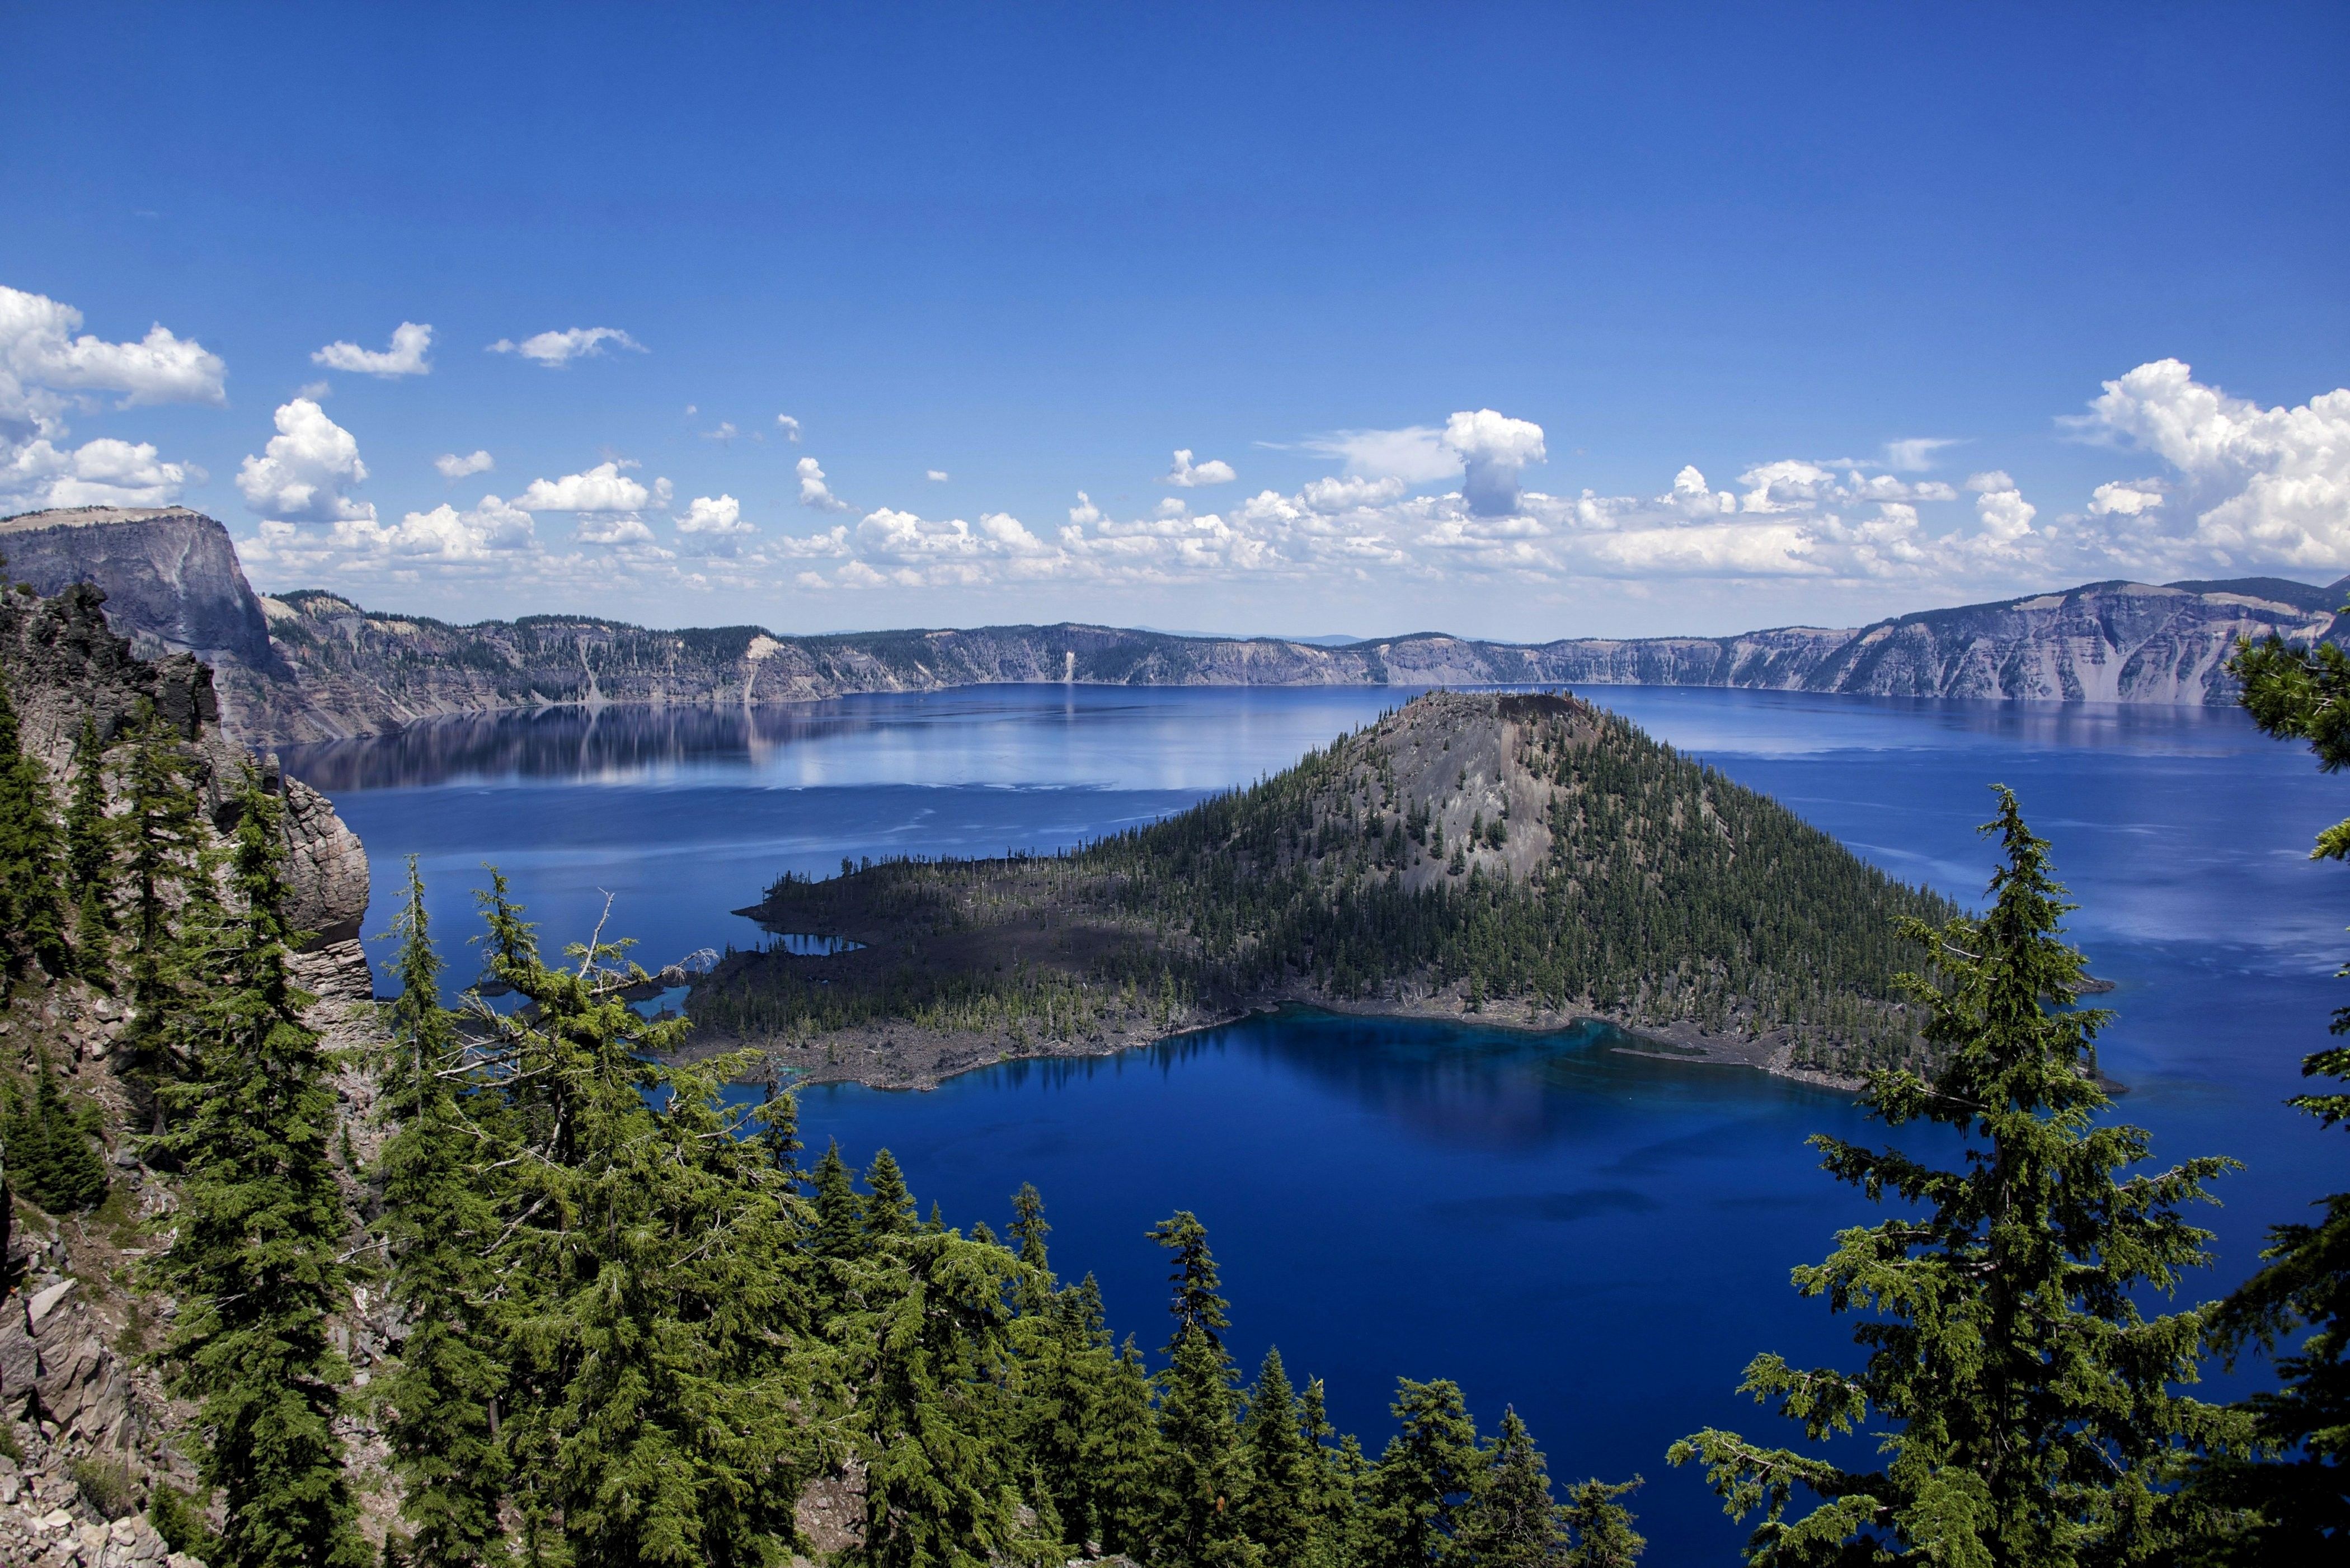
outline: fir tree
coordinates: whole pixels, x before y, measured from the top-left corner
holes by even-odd
[[[1392,1411],[1402,1428],[1385,1449],[1371,1478],[1372,1568],[1419,1568],[1447,1561],[1464,1516],[1473,1509],[1485,1474],[1485,1463],[1459,1386],[1445,1379],[1424,1383],[1400,1378]]]
[[[1877,1417],[1885,1469],[1863,1473],[1796,1451],[1761,1449],[1732,1433],[1709,1429],[1673,1445],[1671,1462],[1701,1459],[1731,1513],[1765,1512],[1746,1551],[1750,1563],[1778,1564],[1914,1562],[2060,1565],[2137,1560],[2174,1549],[2195,1531],[2199,1511],[2178,1504],[2173,1483],[2188,1446],[2228,1442],[2241,1424],[2173,1390],[2196,1377],[2206,1311],[2143,1319],[2136,1303],[2141,1289],[2174,1290],[2186,1269],[2206,1262],[2206,1236],[2178,1215],[2230,1162],[2200,1158],[2163,1171],[2122,1177],[2149,1154],[2143,1130],[2097,1120],[2110,1104],[2090,1071],[2093,1037],[2109,1015],[2075,1007],[2084,961],[2061,937],[2062,889],[2008,791],[1991,825],[2004,853],[1988,915],[1909,931],[1931,953],[1942,983],[1917,988],[1931,1015],[1926,1033],[1948,1064],[1930,1085],[1902,1069],[1873,1077],[1865,1103],[1890,1127],[1922,1118],[1952,1128],[1967,1144],[1964,1166],[1954,1170],[1821,1137],[1825,1169],[1877,1197],[1890,1191],[1919,1212],[1844,1232],[1827,1262],[1795,1271],[1799,1290],[1877,1314],[1854,1335],[1871,1353],[1862,1372],[1799,1371],[1770,1354],[1750,1364],[1742,1388],[1801,1424],[1814,1442]],[[1801,1519],[1785,1516],[1798,1484],[1824,1501]]]
[[[68,889],[75,903],[75,967],[78,975],[94,984],[106,986],[111,974],[114,926],[113,900],[119,836],[109,811],[104,750],[93,719],[86,715],[77,739],[74,753],[75,784],[65,819]]]
[[[468,1568],[503,1557],[504,1545],[498,1512],[505,1477],[493,1415],[504,1383],[488,1320],[496,1283],[488,1251],[499,1230],[477,1131],[469,1126],[456,1086],[465,1082],[463,1049],[438,992],[442,963],[433,950],[415,857],[410,857],[404,900],[395,919],[401,992],[384,1011],[390,1038],[379,1066],[379,1113],[390,1128],[375,1170],[382,1193],[381,1215],[373,1227],[389,1257],[391,1295],[410,1321],[398,1366],[381,1386],[382,1428],[403,1493],[401,1511],[412,1532],[409,1551],[417,1568]],[[473,1085],[473,1097],[487,1099],[486,1085]]]
[[[2315,1220],[2272,1227],[2262,1269],[2223,1303],[2213,1323],[2214,1345],[2232,1359],[2255,1345],[2274,1357],[2281,1386],[2253,1395],[2246,1404],[2262,1457],[2215,1454],[2197,1477],[2196,1491],[2218,1507],[2252,1509],[2258,1515],[2244,1552],[2279,1561],[2340,1552],[2350,1540],[2350,1191],[2318,1199]],[[2243,683],[2242,702],[2263,731],[2275,737],[2306,741],[2325,773],[2350,765],[2350,657],[2330,642],[2297,650],[2272,638],[2257,647],[2242,643],[2231,669]],[[2327,1126],[2350,1126],[2350,1089],[2336,1087],[2291,1097],[2288,1102]],[[2335,1045],[2303,1057],[2303,1076],[2350,1081],[2350,1046]],[[2311,858],[2350,859],[2350,820],[2321,833]],[[2350,1035],[2350,1006],[2334,1012],[2330,1033]]]
[[[36,1075],[29,1103],[14,1092],[5,1127],[9,1187],[51,1214],[63,1215],[94,1208],[105,1200],[109,1186],[106,1165],[93,1144],[96,1116],[78,1114],[65,1100],[46,1052],[38,1057]]]
[[[1267,1563],[1305,1566],[1324,1561],[1320,1511],[1323,1474],[1318,1446],[1305,1428],[1302,1413],[1277,1349],[1268,1349],[1249,1395],[1242,1435],[1250,1481],[1240,1509],[1242,1525],[1251,1541],[1263,1550]]]
[[[916,1203],[890,1151],[884,1147],[876,1154],[865,1175],[868,1196],[864,1205],[864,1227],[868,1241],[912,1232],[917,1228]]]
[[[1153,1558],[1186,1568],[1216,1568],[1262,1560],[1241,1531],[1237,1504],[1246,1490],[1247,1474],[1236,1421],[1236,1375],[1219,1332],[1229,1325],[1204,1227],[1191,1211],[1180,1211],[1149,1231],[1149,1238],[1174,1253],[1170,1312],[1176,1326],[1166,1348],[1170,1363],[1159,1376],[1159,1429],[1165,1454]]]
[[[18,722],[4,680],[0,680],[0,996],[36,967],[50,975],[65,975],[71,967],[61,916],[60,844],[49,787],[41,761],[22,750]]]
[[[372,1557],[357,1530],[334,1429],[344,1366],[327,1343],[328,1322],[343,1300],[343,1272],[337,1257],[345,1210],[328,1155],[336,1113],[317,1039],[299,1020],[310,999],[290,979],[278,805],[249,767],[234,797],[239,816],[228,870],[234,907],[196,928],[203,941],[194,1077],[169,1090],[182,1124],[158,1141],[183,1170],[176,1237],[158,1266],[159,1280],[175,1294],[181,1310],[163,1354],[174,1393],[201,1402],[199,1475],[224,1494],[225,1519],[216,1568],[362,1568]]]
[[[816,1254],[827,1259],[846,1260],[859,1255],[864,1250],[864,1205],[855,1189],[854,1179],[834,1140],[812,1172],[816,1223],[813,1240]]]
[[[131,1011],[121,1040],[131,1088],[161,1133],[168,1107],[161,1087],[189,1068],[180,1026],[192,998],[185,982],[174,909],[184,902],[202,907],[211,898],[198,873],[198,855],[203,842],[200,799],[192,782],[194,763],[150,705],[145,706],[125,773],[126,808],[118,825],[128,848],[123,867],[130,898],[127,968]]]
[[[1513,1408],[1505,1411],[1500,1432],[1489,1453],[1484,1479],[1461,1522],[1456,1546],[1457,1554],[1477,1568],[1546,1568],[1565,1557],[1565,1522],[1553,1499],[1544,1459]]]
[[[1630,1482],[1609,1484],[1592,1478],[1574,1488],[1559,1511],[1573,1543],[1560,1561],[1568,1568],[1631,1568],[1646,1546],[1645,1539],[1633,1530],[1634,1517],[1617,1501],[1644,1484],[1637,1475]]]
[[[1087,1512],[1092,1530],[1106,1551],[1137,1556],[1146,1551],[1158,1513],[1157,1487],[1164,1449],[1151,1414],[1151,1385],[1139,1350],[1130,1335],[1109,1364],[1090,1404],[1089,1419],[1082,1442],[1084,1470],[1090,1486]]]
[[[525,1552],[552,1556],[554,1533],[575,1568],[763,1563],[784,1552],[793,1533],[788,1506],[808,1465],[806,1428],[792,1414],[806,1401],[818,1354],[796,1258],[806,1229],[801,1204],[772,1161],[755,1110],[728,1111],[721,1090],[753,1064],[742,1054],[688,1067],[662,1063],[687,1026],[681,1019],[648,1024],[621,996],[646,976],[600,937],[569,950],[577,969],[553,970],[539,962],[534,935],[496,876],[484,901],[490,972],[530,1004],[512,1014],[477,1013],[485,1030],[484,1078],[504,1090],[497,1127],[514,1180],[500,1195],[504,1223],[494,1259],[508,1290],[498,1312],[512,1410],[498,1433],[524,1521]]]

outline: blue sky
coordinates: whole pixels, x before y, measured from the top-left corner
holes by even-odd
[[[1200,629],[1378,633],[1428,627],[1515,639],[1835,623],[2100,577],[2350,573],[2350,10],[2313,6],[2044,6],[869,8],[844,16],[692,8],[7,7],[14,109],[0,166],[0,507],[183,500],[227,522],[261,587],[328,586],[373,606],[460,617],[584,608],[662,625],[750,620],[788,630],[1070,618]],[[445,478],[436,458],[490,460]]]

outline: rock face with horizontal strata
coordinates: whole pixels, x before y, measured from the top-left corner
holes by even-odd
[[[103,587],[115,628],[150,649],[191,652],[212,662],[226,729],[247,744],[268,745],[386,732],[420,720],[577,703],[730,707],[1006,682],[1138,685],[1297,685],[1643,684],[1903,696],[2202,704],[2231,702],[2236,686],[2223,666],[2238,638],[2278,635],[2298,643],[2343,636],[2335,613],[2350,578],[2327,589],[2277,577],[2156,585],[2110,581],[1999,602],[1907,615],[1858,628],[1790,627],[1716,638],[1572,639],[1523,646],[1425,633],[1329,648],[1272,638],[1193,638],[1076,623],[791,637],[752,626],[662,630],[585,616],[540,616],[463,625],[372,611],[322,590],[255,596],[244,581],[224,528],[192,511],[86,510],[33,514],[0,522],[9,571],[49,590],[74,580]]]

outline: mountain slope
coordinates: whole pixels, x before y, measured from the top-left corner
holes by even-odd
[[[1719,638],[1573,639],[1524,646],[1424,633],[1330,647],[1270,638],[1201,638],[1074,623],[785,637],[754,626],[660,630],[594,617],[539,616],[468,625],[371,611],[323,590],[254,595],[220,524],[182,508],[144,512],[91,508],[0,519],[8,574],[51,594],[78,580],[105,590],[109,619],[148,653],[192,652],[213,666],[228,727],[249,743],[274,744],[388,732],[422,718],[612,701],[726,707],[1000,682],[1064,681],[1145,685],[1691,685],[1878,695],[2178,703],[2230,702],[2235,684],[2221,667],[2238,638],[2279,635],[2297,643],[2343,636],[2334,610],[2345,592],[2271,577],[2156,585],[2110,581],[1999,602],[1905,615],[1859,628],[1783,628]]]
[[[863,948],[815,959],[779,950],[732,955],[692,991],[686,1010],[707,1040],[766,1044],[801,1071],[914,1082],[1000,1054],[1085,1053],[1284,999],[1440,1016],[1471,1011],[1547,1026],[1590,1015],[1669,1034],[1702,1054],[1848,1079],[1868,1066],[1914,1059],[1918,1046],[1893,977],[1915,960],[1895,929],[1904,915],[1935,921],[1951,911],[1942,899],[1895,882],[1787,811],[1577,699],[1439,693],[1424,696],[1261,784],[1063,857],[870,865],[819,883],[785,877],[751,913],[774,932],[849,938]]]

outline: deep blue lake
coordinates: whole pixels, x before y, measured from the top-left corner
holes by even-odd
[[[1798,1362],[1854,1361],[1846,1325],[1788,1289],[1788,1272],[1872,1210],[1818,1172],[1806,1136],[1871,1132],[1846,1097],[1752,1073],[1617,1054],[1603,1030],[1547,1036],[1296,1013],[1253,1020],[1105,1060],[988,1067],[922,1095],[822,1086],[803,1094],[803,1132],[862,1164],[886,1144],[952,1223],[1003,1225],[1020,1181],[1044,1191],[1058,1271],[1098,1275],[1116,1328],[1154,1350],[1165,1336],[1163,1264],[1144,1229],[1180,1207],[1207,1222],[1233,1305],[1232,1348],[1248,1366],[1277,1343],[1294,1376],[1326,1378],[1334,1417],[1378,1449],[1394,1377],[1454,1377],[1488,1429],[1514,1403],[1564,1478],[1648,1476],[1636,1503],[1656,1563],[1728,1560],[1741,1537],[1694,1475],[1662,1464],[1670,1439],[1709,1424],[1778,1439],[1768,1414],[1732,1395],[1743,1363],[1766,1347]],[[2119,1113],[2152,1129],[2158,1160],[2215,1151],[2246,1160],[2210,1215],[2220,1263],[2194,1293],[2216,1294],[2253,1265],[2262,1230],[2343,1183],[2340,1140],[2280,1104],[2350,987],[2329,977],[2350,946],[2350,875],[2305,858],[2314,834],[2350,813],[2350,789],[2230,711],[1995,704],[1655,689],[1596,689],[1588,695],[1789,806],[1897,875],[1975,902],[1992,862],[1977,834],[1996,781],[2013,786],[2081,906],[2071,925],[2095,973],[2117,981],[2103,1064],[2129,1086]],[[329,793],[372,855],[380,929],[409,854],[419,857],[439,939],[461,983],[484,862],[504,868],[550,949],[584,937],[605,900],[649,967],[760,934],[736,916],[781,869],[828,873],[846,857],[1059,848],[1273,771],[1403,699],[1388,690],[1133,690],[1051,686],[861,699],[747,713],[607,709],[449,723],[284,753],[288,768]]]

